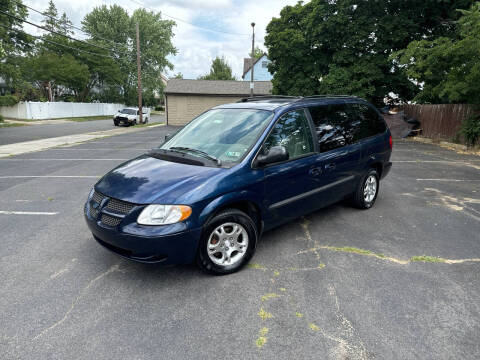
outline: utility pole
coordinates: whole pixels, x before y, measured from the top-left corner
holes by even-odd
[[[250,91],[250,97],[253,97],[254,91],[254,50],[255,34],[254,30],[255,24],[254,22],[251,23],[252,29],[252,41],[251,60],[251,72]]]
[[[143,123],[143,119],[142,98],[142,92],[141,77],[141,73],[140,52],[140,48],[139,29],[139,25],[140,24],[136,23],[136,34],[137,56],[137,73],[138,85],[137,83],[138,89],[138,97],[139,119],[139,123],[141,124]]]

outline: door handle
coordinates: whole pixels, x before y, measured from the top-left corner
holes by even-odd
[[[334,170],[336,166],[336,164],[334,163],[330,163],[325,165],[325,170]]]
[[[312,176],[319,176],[321,173],[322,172],[320,168],[316,167],[315,167],[311,169],[310,168],[309,174]]]

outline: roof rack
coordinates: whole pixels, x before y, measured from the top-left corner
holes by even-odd
[[[291,100],[297,102],[306,101],[316,99],[335,98],[339,99],[346,98],[350,98],[361,99],[354,95],[334,95],[326,94],[324,95],[300,96],[273,95],[254,95],[253,97],[243,98],[238,101],[238,103],[245,102],[263,101],[264,100],[275,99],[282,100],[280,99]]]
[[[243,98],[238,101],[239,102],[245,102],[260,101],[270,99],[287,99],[292,100],[296,99],[299,100],[303,97],[297,96],[296,96],[276,95],[254,95],[253,97]]]
[[[357,98],[357,96],[351,95],[338,95],[332,94],[334,95],[326,94],[324,95],[320,95],[306,96],[301,98],[300,100],[304,100],[320,98]]]

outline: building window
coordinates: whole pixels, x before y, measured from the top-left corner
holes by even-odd
[[[262,61],[262,68],[267,68],[268,64],[268,61]]]

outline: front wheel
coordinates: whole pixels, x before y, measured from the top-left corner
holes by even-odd
[[[378,194],[379,188],[379,176],[376,170],[370,169],[367,173],[362,179],[359,183],[356,191],[353,196],[353,203],[355,207],[362,209],[367,209],[371,208],[374,204],[376,200]]]
[[[240,270],[250,259],[253,255],[258,236],[256,226],[252,219],[242,211],[234,209],[229,209],[221,212],[208,222],[204,228],[197,253],[197,265],[204,271],[211,274],[220,275],[229,274]]]

